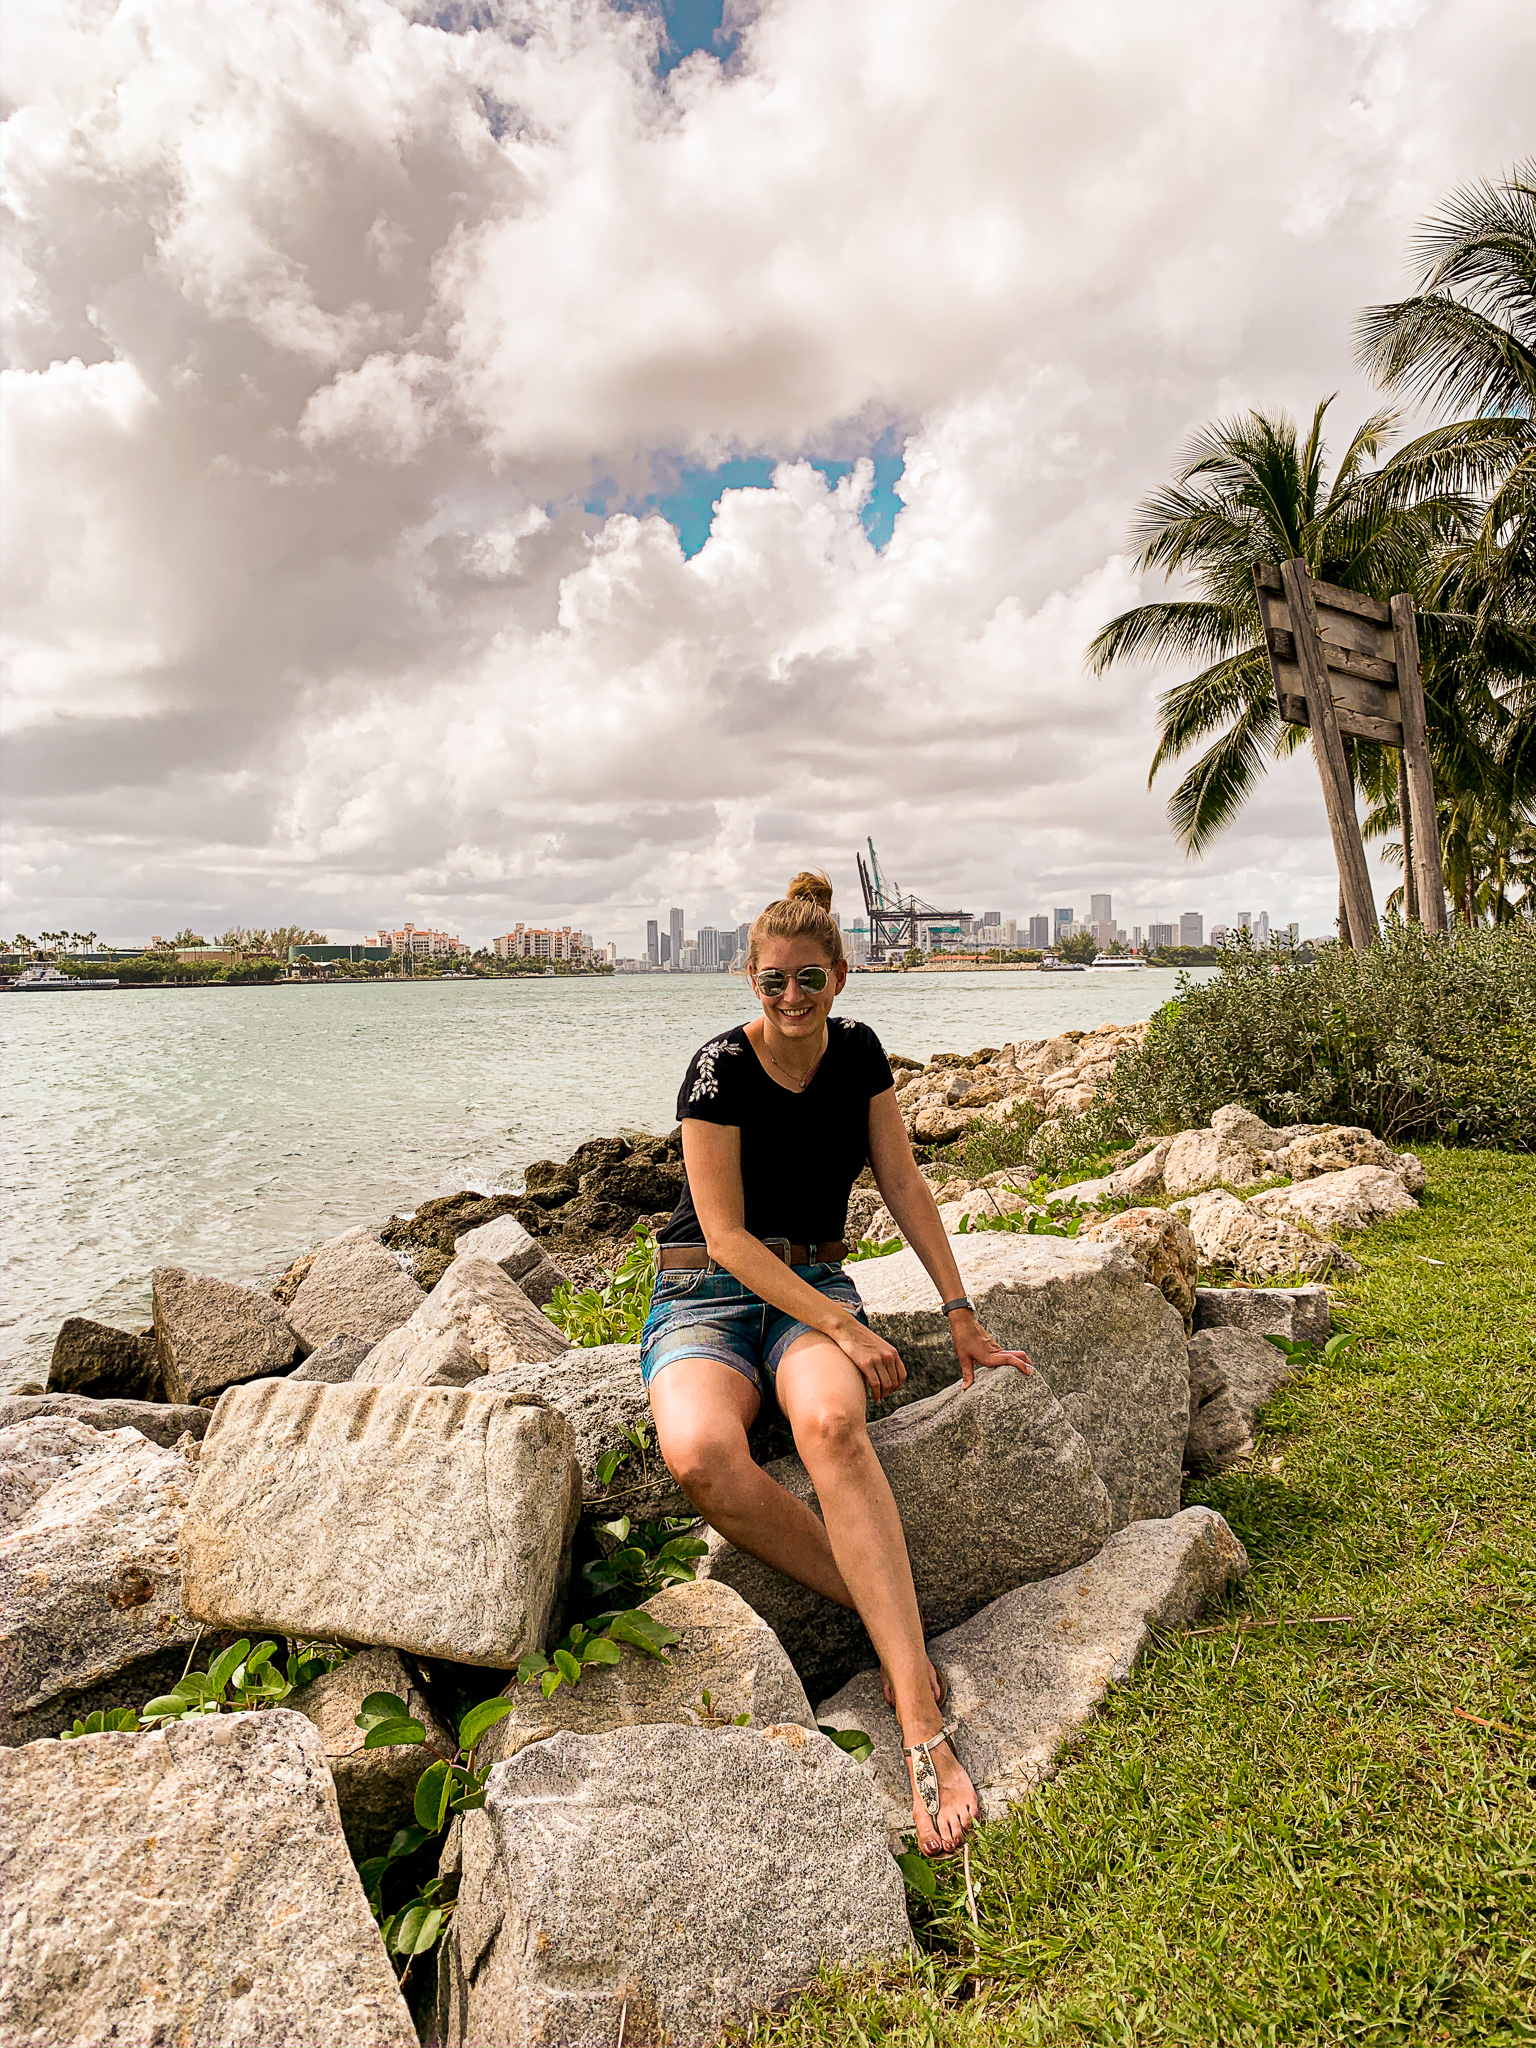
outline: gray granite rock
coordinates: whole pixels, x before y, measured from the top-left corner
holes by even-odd
[[[1073,1427],[1084,1437],[1111,1500],[1112,1527],[1173,1512],[1177,1507],[1189,1397],[1183,1319],[1117,1244],[979,1231],[949,1238],[964,1283],[986,1328],[1005,1349],[1023,1348],[1040,1369]],[[873,1325],[901,1354],[914,1396],[955,1380],[957,1369],[947,1324],[917,1255],[909,1250],[851,1268]]]
[[[456,1258],[413,1317],[374,1348],[354,1376],[357,1383],[466,1385],[483,1375],[558,1357],[570,1347],[565,1336],[492,1261],[482,1258]]]
[[[305,1349],[280,1308],[270,1298],[251,1289],[173,1267],[155,1269],[152,1284],[157,1353],[168,1399],[177,1403],[195,1403],[247,1380],[287,1374],[300,1361]]]
[[[1283,1217],[1265,1213],[1258,1205],[1258,1197],[1243,1202],[1227,1190],[1215,1189],[1174,1205],[1186,1221],[1203,1266],[1222,1267],[1245,1279],[1308,1277],[1359,1272],[1358,1263],[1338,1245],[1309,1233]]]
[[[1194,1316],[1195,1328],[1238,1328],[1261,1334],[1271,1333],[1285,1337],[1288,1341],[1322,1346],[1331,1334],[1331,1304],[1327,1287],[1318,1283],[1295,1288],[1197,1288]]]
[[[542,1642],[568,1575],[570,1543],[581,1498],[570,1425],[545,1405],[513,1394],[490,1398],[452,1389],[360,1385],[328,1386],[274,1381],[226,1394],[201,1449],[196,1486],[181,1535],[186,1610],[200,1621],[375,1646],[496,1668],[511,1668],[526,1649]]]
[[[1253,1436],[1260,1411],[1281,1385],[1298,1371],[1279,1348],[1254,1331],[1231,1328],[1198,1329],[1190,1341],[1191,1377],[1222,1380],[1249,1435]]]
[[[395,1650],[369,1647],[356,1653],[328,1674],[289,1695],[285,1705],[311,1722],[319,1731],[335,1787],[348,1847],[357,1861],[386,1851],[398,1830],[413,1824],[413,1801],[417,1782],[434,1757],[453,1758],[457,1756],[457,1737],[436,1715],[414,1672]],[[365,1749],[366,1731],[356,1724],[364,1698],[375,1692],[387,1692],[402,1700],[425,1731],[425,1744]]]
[[[0,1845],[7,2042],[14,2048],[171,2048],[337,2048],[415,2048],[415,2033],[348,1854],[319,1735],[302,1717],[280,1710],[183,1722],[147,1735],[110,1734],[32,1745],[0,1755],[6,1825]]]
[[[1190,1388],[1190,1424],[1185,1449],[1185,1468],[1195,1473],[1214,1474],[1232,1467],[1254,1450],[1248,1421],[1239,1408],[1214,1347],[1192,1342],[1189,1352]]]
[[[694,1513],[657,1451],[649,1406],[640,1372],[638,1345],[618,1344],[589,1347],[573,1346],[552,1359],[531,1360],[470,1383],[476,1391],[533,1393],[566,1416],[574,1431],[587,1511],[611,1517],[626,1514],[636,1521]],[[599,1481],[598,1464],[608,1451],[625,1454],[607,1487]],[[643,1451],[634,1446],[630,1431],[643,1435],[648,1446]]]
[[[773,1631],[736,1592],[721,1582],[707,1580],[669,1587],[644,1603],[643,1611],[680,1634],[665,1663],[628,1648],[618,1665],[588,1667],[578,1688],[562,1687],[547,1701],[536,1685],[512,1685],[506,1689],[515,1710],[484,1737],[476,1760],[481,1764],[502,1761],[563,1728],[585,1736],[619,1727],[668,1723],[709,1726],[730,1725],[739,1714],[749,1714],[753,1725],[790,1724],[815,1725],[806,1691]]]
[[[0,1540],[0,1741],[17,1744],[52,1735],[94,1708],[138,1704],[159,1689],[170,1665],[172,1683],[197,1633],[182,1611],[177,1547],[182,1515],[192,1490],[193,1472],[186,1454],[151,1443],[135,1430],[100,1432],[60,1418],[39,1418],[4,1430],[4,1458],[39,1479],[50,1459],[58,1465],[51,1484],[37,1491]]]
[[[851,1968],[898,1958],[910,1940],[902,1881],[890,1856],[875,1790],[865,1772],[822,1736],[797,1725],[779,1730],[647,1726],[585,1736],[560,1731],[492,1770],[484,1808],[464,1816],[460,1897],[439,1965],[439,2038],[454,2048],[614,2048],[615,2041],[712,2048],[723,2029],[781,2001],[828,1965]]]
[[[46,1415],[64,1417],[106,1432],[130,1426],[155,1443],[169,1448],[185,1433],[201,1440],[211,1420],[211,1410],[200,1406],[94,1398],[75,1394],[7,1395],[0,1397],[0,1427]]]
[[[352,1380],[373,1347],[371,1340],[353,1335],[349,1332],[340,1332],[330,1338],[308,1356],[288,1378],[295,1383],[344,1384]]]
[[[1049,1775],[1064,1744],[1085,1724],[1111,1685],[1122,1681],[1150,1644],[1152,1629],[1185,1626],[1247,1568],[1246,1552],[1221,1517],[1210,1509],[1196,1506],[1165,1520],[1142,1521],[1115,1533],[1095,1558],[1065,1574],[1012,1591],[929,1647],[951,1680],[946,1716],[959,1754],[992,1817],[1024,1797]],[[893,1842],[912,1830],[912,1797],[895,1718],[881,1696],[878,1673],[861,1674],[816,1709],[818,1722],[838,1728],[861,1727],[875,1743],[874,1768]]]
[[[63,1417],[43,1417],[0,1429],[0,1534],[7,1533],[30,1515],[38,1500],[58,1479],[112,1445],[103,1434],[85,1424]]]
[[[1081,1225],[1079,1241],[1118,1243],[1149,1283],[1157,1288],[1180,1315],[1187,1334],[1192,1328],[1195,1286],[1199,1268],[1198,1253],[1184,1220],[1166,1209],[1155,1207],[1137,1207],[1113,1213]]]
[[[164,1398],[163,1377],[157,1356],[153,1330],[133,1333],[81,1317],[68,1317],[59,1328],[51,1358],[47,1384],[47,1392],[151,1402]]]
[[[387,1249],[367,1229],[355,1228],[320,1246],[286,1313],[308,1350],[317,1350],[337,1335],[348,1334],[372,1346],[408,1320],[427,1298]]]
[[[1216,1185],[1238,1188],[1251,1186],[1265,1178],[1272,1170],[1270,1153],[1237,1134],[1226,1135],[1210,1129],[1184,1131],[1172,1139],[1162,1162],[1161,1176],[1168,1198],[1175,1200]]]
[[[871,1425],[870,1436],[902,1516],[920,1610],[930,1636],[951,1627],[1011,1587],[1061,1571],[1097,1551],[1109,1530],[1109,1500],[1084,1444],[1041,1374],[1024,1375],[1011,1367],[980,1374],[970,1389],[956,1384]],[[773,1628],[811,1694],[830,1691],[853,1671],[876,1660],[859,1618],[736,1548],[717,1532],[705,1530],[709,1550],[699,1574],[731,1585]],[[791,1494],[816,1506],[810,1479],[798,1457],[772,1462],[767,1471]]]
[[[558,1288],[570,1284],[569,1277],[550,1257],[541,1245],[514,1216],[508,1215],[483,1224],[454,1240],[455,1256],[489,1259],[538,1307],[543,1309]]]

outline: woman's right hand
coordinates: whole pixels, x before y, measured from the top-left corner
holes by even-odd
[[[906,1369],[896,1349],[851,1315],[846,1326],[835,1333],[834,1340],[850,1359],[869,1386],[875,1399],[882,1399],[900,1387],[907,1377]]]

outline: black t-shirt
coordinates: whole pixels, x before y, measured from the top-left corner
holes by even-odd
[[[689,1064],[677,1101],[678,1121],[692,1118],[740,1128],[745,1229],[759,1238],[777,1237],[804,1244],[843,1238],[850,1188],[868,1161],[869,1101],[894,1085],[891,1070],[876,1034],[863,1022],[833,1015],[825,1054],[807,1089],[795,1094],[772,1080],[741,1025],[701,1047]],[[704,1237],[686,1180],[680,1202],[659,1237],[662,1243],[702,1244]]]

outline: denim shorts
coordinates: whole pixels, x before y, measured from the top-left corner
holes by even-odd
[[[701,1270],[661,1272],[657,1277],[641,1339],[641,1371],[646,1386],[663,1367],[679,1358],[696,1357],[716,1359],[748,1378],[761,1395],[773,1380],[787,1348],[811,1327],[753,1294],[729,1272],[713,1263]],[[867,1323],[857,1290],[840,1265],[820,1263],[791,1267],[796,1276]]]

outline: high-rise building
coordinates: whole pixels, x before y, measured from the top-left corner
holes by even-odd
[[[1113,919],[1098,921],[1093,921],[1089,924],[1096,944],[1101,951],[1109,950],[1118,940],[1120,935]]]
[[[1051,945],[1051,921],[1045,914],[1031,916],[1028,922],[1028,946],[1032,949],[1044,950]]]
[[[1072,907],[1056,907],[1052,913],[1057,936],[1066,936],[1074,923],[1074,912]]]
[[[658,923],[653,919],[646,922],[646,956],[648,965],[653,969],[659,966],[660,960],[658,941]]]
[[[1253,917],[1251,911],[1245,910],[1238,913],[1236,928],[1251,935],[1253,927]]]
[[[1003,922],[1001,912],[996,910],[984,911],[979,921],[983,927],[999,926]]]
[[[1151,924],[1147,929],[1147,943],[1150,948],[1170,948],[1180,943],[1179,928],[1170,923]]]
[[[716,971],[720,964],[720,934],[715,927],[701,926],[696,933],[697,965],[700,971]]]
[[[1095,894],[1091,897],[1090,920],[1091,925],[1109,924],[1113,921],[1112,898],[1110,894]]]
[[[1299,924],[1295,921],[1291,921],[1286,928],[1290,948],[1295,949],[1299,943]]]
[[[669,913],[669,933],[671,941],[671,960],[675,970],[681,967],[684,942],[684,914],[682,908],[672,907]]]
[[[1203,913],[1187,912],[1180,915],[1178,944],[1183,947],[1201,947],[1204,943],[1204,930]]]
[[[1018,932],[1017,919],[1007,919],[1003,925],[1003,943],[1009,948],[1016,948],[1018,944]]]
[[[750,923],[743,923],[738,926],[736,931],[737,951],[738,956],[744,959],[749,951],[750,941]]]
[[[869,931],[864,919],[855,919],[848,928],[845,937],[846,954],[850,965],[867,965],[869,961]]]
[[[718,934],[719,961],[722,966],[728,966],[733,962],[737,948],[737,935],[733,929],[721,929]]]
[[[669,933],[661,933],[659,940],[659,965],[665,968],[671,966],[671,938]]]
[[[1270,935],[1270,923],[1267,911],[1261,911],[1253,922],[1253,934],[1256,944],[1261,947],[1268,947]]]
[[[688,972],[698,971],[698,949],[696,940],[686,940],[681,944],[679,963],[681,971]]]

